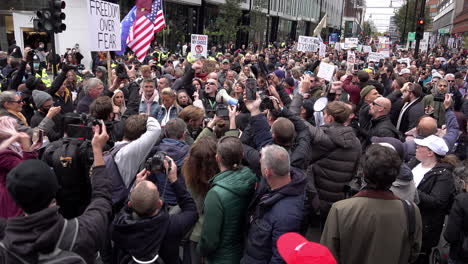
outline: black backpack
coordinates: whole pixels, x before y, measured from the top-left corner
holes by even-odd
[[[11,80],[13,76],[17,71],[16,69],[14,70],[13,70],[7,75],[2,77],[0,81],[0,85],[1,91],[5,91],[9,89],[9,86],[11,82]]]
[[[49,254],[39,254],[38,259],[38,264],[51,264],[55,263],[66,264],[86,264],[86,261],[79,255],[71,251],[75,244],[78,233],[79,225],[78,220],[79,219],[75,218],[70,220],[65,220],[64,225],[62,230],[58,241],[57,241],[55,249]],[[0,251],[5,259],[0,263],[10,263],[27,264],[29,263],[18,255],[8,250],[2,242],[0,242]]]
[[[59,189],[56,197],[57,203],[60,207],[59,211],[61,215],[68,219],[81,215],[91,201],[91,194],[92,190],[89,175],[89,171],[93,163],[93,155],[91,143],[89,140],[77,138],[69,138],[67,137],[54,142],[47,146],[42,158],[54,171],[57,177],[60,188]]]

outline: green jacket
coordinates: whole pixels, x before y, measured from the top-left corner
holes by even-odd
[[[204,213],[204,221],[200,240],[198,245],[198,249],[201,255],[204,256],[207,264],[239,264],[243,253],[243,225],[248,205],[252,197],[257,179],[254,173],[249,168],[245,167],[236,171],[231,170],[220,173],[211,180],[212,187],[205,198]]]

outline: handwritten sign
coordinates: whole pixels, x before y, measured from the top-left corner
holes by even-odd
[[[331,81],[334,73],[335,68],[336,67],[327,63],[321,62],[319,66],[319,70],[317,74],[318,78],[322,78],[328,81]]]
[[[88,10],[90,49],[92,51],[115,51],[121,49],[121,39],[120,16],[120,10],[119,5],[99,0],[88,0],[87,4]]]
[[[352,64],[356,63],[356,56],[354,52],[350,50],[348,50],[347,55],[347,62],[350,63],[354,63]]]
[[[202,57],[207,57],[208,37],[207,35],[202,35],[192,34],[191,37],[191,45],[192,57],[198,59]]]
[[[349,48],[357,48],[359,40],[357,39],[359,38],[345,38],[345,43],[348,49]]]
[[[363,51],[364,53],[368,53],[372,52],[372,50],[371,46],[363,45]]]
[[[379,53],[374,52],[370,52],[367,59],[368,62],[378,62],[376,63],[380,62],[381,59],[384,59],[383,55]]]
[[[326,55],[326,45],[324,43],[320,43],[319,56],[321,57],[325,57]]]
[[[297,45],[297,49],[298,51],[309,52],[317,52],[319,48],[320,42],[320,40],[319,39],[315,37],[299,36]]]

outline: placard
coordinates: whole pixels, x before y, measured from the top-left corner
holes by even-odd
[[[345,38],[345,43],[347,48],[357,48],[358,42],[359,42],[358,38]]]
[[[121,50],[121,38],[120,15],[120,10],[119,5],[99,0],[88,0],[87,2],[89,29],[90,51],[114,51]]]
[[[347,53],[347,62],[349,63],[353,63],[353,65],[356,61],[356,56],[354,52],[350,50],[348,50]]]
[[[372,50],[371,46],[363,45],[363,51],[364,53],[368,53],[372,52]]]
[[[404,62],[408,65],[406,66],[410,66],[411,62],[411,59],[409,58],[403,58],[396,60],[400,63]]]
[[[317,74],[318,78],[322,78],[328,81],[331,81],[334,73],[335,67],[335,66],[329,64],[324,62],[321,62],[319,66],[319,70]]]
[[[198,59],[202,57],[208,58],[207,57],[208,39],[208,35],[204,35],[192,34],[191,37],[191,49],[192,57]]]
[[[367,58],[367,61],[370,62],[378,62],[376,63],[380,62],[381,59],[384,59],[383,55],[379,53],[374,52],[370,52]]]
[[[309,52],[317,52],[319,48],[320,42],[320,41],[318,38],[314,37],[303,36],[299,36],[297,45],[297,49],[298,51]]]
[[[319,54],[320,57],[325,57],[326,55],[326,45],[324,43],[320,43]]]
[[[379,55],[380,54],[385,58],[389,58],[390,56],[390,51],[387,49],[379,51]]]

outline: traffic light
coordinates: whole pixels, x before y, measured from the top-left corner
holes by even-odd
[[[65,1],[55,0],[49,0],[49,5],[52,17],[53,30],[55,33],[59,33],[64,31],[66,30],[66,26],[63,22],[66,16],[61,10],[65,9],[66,5]]]
[[[419,40],[423,39],[424,30],[424,26],[425,22],[424,18],[420,18],[417,20],[416,31],[416,37],[415,35],[416,40]]]
[[[192,12],[192,33],[199,33],[197,32],[198,24],[198,13],[195,7],[194,9],[193,7]]]
[[[37,18],[33,22],[35,31],[42,32],[53,32],[58,33],[62,32],[66,30],[66,26],[63,22],[66,16],[62,11],[66,5],[64,1],[56,0],[49,0],[49,8],[43,9],[36,12]]]

